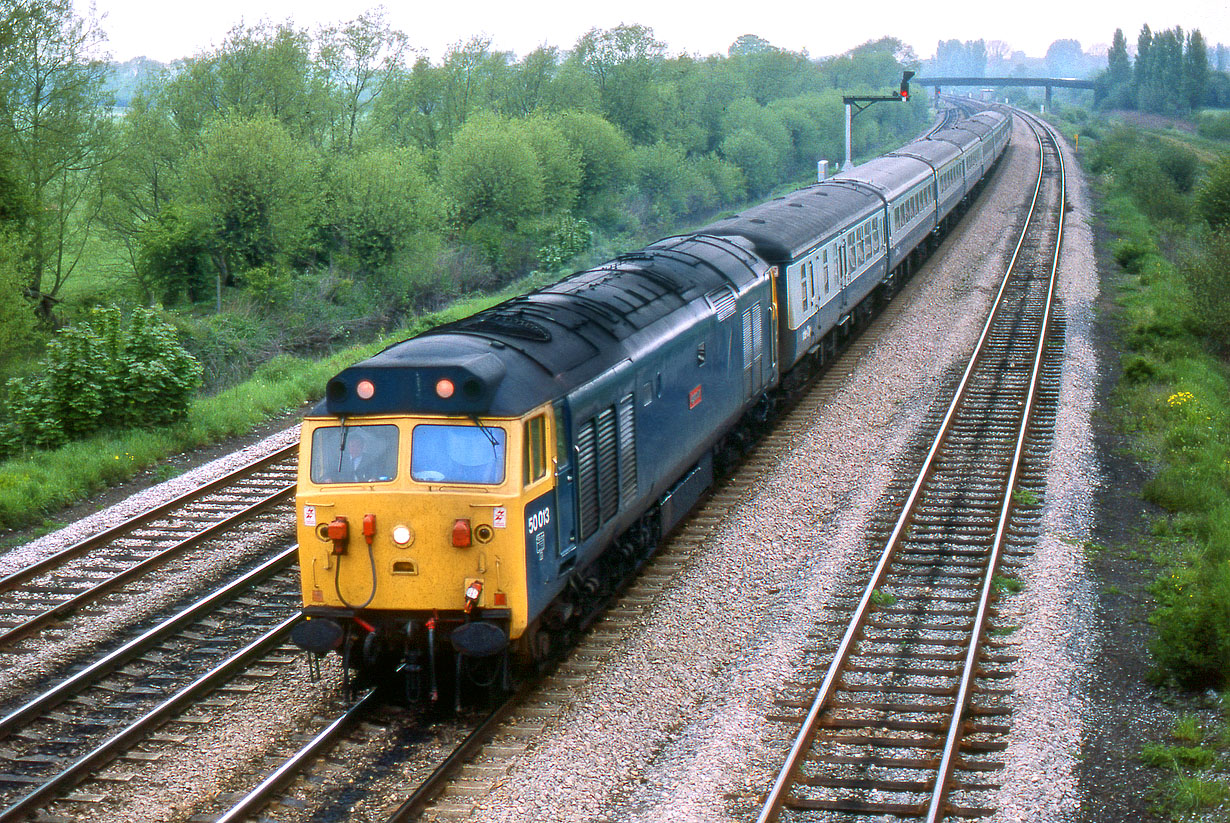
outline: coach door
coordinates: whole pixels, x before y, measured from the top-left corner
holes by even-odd
[[[838,279],[838,305],[843,313],[847,308],[848,297],[847,288],[849,284],[850,270],[848,251],[848,244],[844,235],[836,244],[836,260]]]

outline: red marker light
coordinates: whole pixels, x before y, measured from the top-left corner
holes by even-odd
[[[435,389],[439,398],[446,399],[452,397],[455,392],[455,385],[449,378],[442,378],[436,384]]]
[[[371,380],[364,379],[359,382],[356,387],[356,393],[359,398],[365,400],[371,399],[374,395],[375,391],[375,386]]]
[[[452,530],[452,546],[460,548],[472,546],[472,538],[470,521],[467,519],[457,519],[454,524]]]

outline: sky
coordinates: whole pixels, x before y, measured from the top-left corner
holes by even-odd
[[[590,28],[610,28],[622,23],[648,25],[670,53],[723,54],[738,35],[753,33],[779,47],[819,57],[841,53],[867,41],[890,35],[910,45],[921,59],[934,56],[938,40],[1000,40],[1032,57],[1042,57],[1054,39],[1077,39],[1086,50],[1108,45],[1116,28],[1122,28],[1130,44],[1146,22],[1154,31],[1180,26],[1187,30],[1199,28],[1208,44],[1230,43],[1230,0],[1119,0],[1110,4],[1091,0],[1035,0],[1031,3],[950,0],[944,3],[891,0],[872,2],[749,3],[744,0],[715,0],[709,3],[681,3],[676,0],[626,0],[592,5],[574,0],[429,0],[418,2],[384,2],[390,25],[407,33],[412,46],[437,63],[451,45],[481,35],[491,37],[492,48],[523,55],[544,44],[567,50]],[[381,3],[328,0],[214,0],[174,3],[163,0],[92,0],[113,57],[121,61],[142,55],[165,62],[206,52],[221,44],[233,25],[291,21],[305,29],[351,20]],[[79,14],[90,16],[91,0],[75,0]],[[943,5],[943,17],[934,12]]]

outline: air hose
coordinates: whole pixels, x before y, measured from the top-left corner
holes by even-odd
[[[374,600],[378,583],[374,558],[374,546],[368,542],[368,552],[371,571],[371,591],[369,596],[363,604],[356,606],[348,602],[340,590],[340,568],[342,555],[337,555],[335,569],[335,593],[344,606],[356,611],[367,607]]]

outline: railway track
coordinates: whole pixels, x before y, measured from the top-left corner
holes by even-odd
[[[293,661],[278,651],[299,613],[294,573],[295,547],[291,547],[67,678],[43,690],[0,717],[0,821],[17,820],[55,800],[111,760],[145,741],[174,717],[191,727],[192,719],[182,720],[186,709],[257,664],[276,667]]]
[[[0,569],[10,566],[0,581],[0,651],[8,650],[23,639],[59,623],[68,616],[205,543],[277,507],[290,504],[294,491],[297,445],[292,445],[29,565],[16,569],[16,563],[0,557]]]
[[[1038,140],[1039,176],[1030,215],[982,337],[947,409],[937,416],[937,435],[924,450],[918,474],[895,490],[899,513],[880,527],[884,547],[863,590],[849,598],[854,612],[818,679],[792,684],[778,704],[788,711],[779,720],[801,724],[786,760],[760,811],[757,821],[845,819],[849,816],[918,817],[932,822],[952,817],[975,818],[991,814],[996,752],[1006,748],[1010,656],[990,631],[997,592],[1012,582],[999,574],[1028,552],[1036,533],[1042,484],[1040,468],[1049,444],[1062,351],[1049,343],[1048,332],[1056,323],[1052,306],[1065,200],[1063,159],[1047,127],[1027,118]]]

